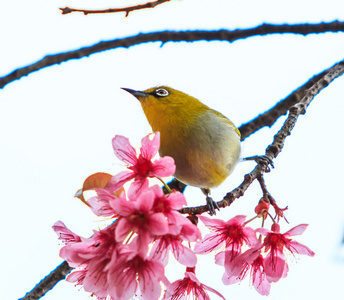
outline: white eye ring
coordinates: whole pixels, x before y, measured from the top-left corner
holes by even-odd
[[[155,93],[157,96],[161,96],[164,97],[169,95],[169,92],[167,90],[160,88],[156,90]]]

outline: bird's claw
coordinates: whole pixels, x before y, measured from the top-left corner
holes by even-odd
[[[242,159],[243,161],[254,160],[258,165],[261,162],[267,163],[267,167],[272,166],[270,167],[274,168],[273,159],[266,155],[256,155],[258,156],[247,157]]]
[[[214,201],[211,197],[207,196],[206,198],[208,209],[209,209],[208,214],[211,216],[216,215],[216,209],[220,210],[219,206],[218,206],[217,202]]]

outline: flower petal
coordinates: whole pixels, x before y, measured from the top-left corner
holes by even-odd
[[[267,256],[264,261],[264,271],[265,271],[268,282],[276,282],[280,279],[282,278],[283,274],[285,274],[285,268],[287,268],[287,264],[282,253],[276,254],[279,252],[277,252],[274,257],[270,252]]]
[[[210,232],[205,236],[203,240],[197,242],[194,247],[194,252],[198,254],[205,254],[218,249],[222,247],[224,243],[222,237],[216,232]]]
[[[207,217],[201,215],[200,217],[199,215],[199,219],[208,227],[215,227],[222,226],[225,222],[223,220],[219,219],[211,219]]]
[[[58,236],[59,239],[63,241],[63,243],[67,244],[71,244],[79,242],[81,242],[81,240],[80,236],[79,236],[68,229],[62,221],[57,221],[52,227],[55,232]]]
[[[131,171],[127,170],[129,171],[123,171],[112,177],[108,182],[105,187],[105,189],[112,193],[120,189],[126,182],[131,180],[131,179],[135,178],[135,174]]]
[[[118,220],[117,219],[118,224],[116,227],[115,234],[115,238],[117,242],[123,242],[127,235],[133,227],[131,223],[128,222],[126,218],[122,218]]]
[[[136,151],[130,144],[129,139],[125,137],[120,135],[116,135],[113,139],[112,142],[113,147],[116,157],[125,163],[130,165],[134,165],[137,161],[137,158]]]
[[[161,235],[167,234],[169,229],[168,224],[168,222],[165,217],[162,213],[156,213],[152,215],[151,215],[149,219],[149,227],[150,231],[152,234]]]
[[[299,254],[304,254],[312,257],[316,254],[312,251],[306,246],[302,244],[295,241],[290,241],[288,246],[287,247],[289,251],[298,253]]]
[[[283,234],[285,236],[291,236],[300,235],[305,231],[308,226],[308,224],[301,224],[299,225],[294,227],[288,231]]]
[[[233,224],[238,225],[236,224],[243,225],[244,221],[245,223],[246,216],[242,215],[238,215],[234,217],[225,223],[228,225],[232,225]]]
[[[145,137],[141,140],[141,147],[140,152],[142,156],[143,157],[148,160],[151,160],[157,153],[159,149],[160,145],[160,132],[156,132],[155,134],[150,134]],[[152,140],[149,138],[153,136],[153,137]]]
[[[160,177],[165,177],[172,176],[175,172],[176,168],[174,159],[172,157],[166,156],[165,156],[154,161],[153,163],[151,172],[153,176]]]
[[[194,267],[197,262],[197,258],[195,254],[190,248],[186,247],[180,243],[179,247],[172,247],[174,256],[178,262],[188,267]]]
[[[149,190],[144,190],[137,198],[136,202],[135,203],[137,210],[144,213],[149,213],[153,207],[155,196],[154,192],[152,190],[148,189]]]
[[[139,177],[137,177],[134,182],[130,185],[128,192],[128,197],[131,201],[135,201],[138,197],[142,191],[146,190],[148,188],[149,184],[149,182],[147,178]]]

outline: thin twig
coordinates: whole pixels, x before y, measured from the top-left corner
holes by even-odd
[[[157,0],[157,1],[145,3],[146,4],[137,5],[128,7],[118,8],[112,8],[101,10],[88,10],[71,8],[67,7],[59,9],[62,11],[62,14],[68,14],[74,12],[81,12],[85,14],[83,15],[94,14],[115,13],[120,12],[124,12],[126,13],[125,17],[127,17],[128,16],[130,12],[143,9],[156,7],[156,6],[172,0]]]
[[[73,59],[79,59],[101,51],[123,47],[126,48],[136,45],[149,42],[159,42],[163,43],[172,42],[192,42],[204,40],[205,41],[223,41],[232,42],[239,39],[242,39],[258,35],[276,34],[289,33],[306,35],[311,33],[332,32],[337,32],[344,31],[344,22],[335,21],[331,23],[309,24],[285,25],[275,25],[265,24],[251,29],[228,31],[230,30],[206,31],[168,31],[147,33],[121,39],[117,39],[98,43],[92,46],[81,48],[77,50],[47,56],[33,64],[16,70],[5,76],[0,79],[0,89],[9,83],[22,77],[46,67]]]

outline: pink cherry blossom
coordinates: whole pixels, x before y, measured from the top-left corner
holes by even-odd
[[[97,194],[97,196],[95,196],[89,199],[88,202],[93,213],[99,216],[116,218],[118,216],[116,212],[111,205],[111,203],[112,203],[118,199],[126,199],[125,191],[121,193],[120,197],[118,197],[112,193],[105,189],[96,188],[95,190]]]
[[[160,132],[155,133],[147,136],[142,139],[140,153],[137,157],[136,151],[130,144],[128,139],[125,137],[117,135],[112,141],[115,154],[120,160],[127,164],[129,170],[121,172],[110,179],[105,188],[112,192],[117,190],[123,186],[128,181],[135,179],[128,192],[129,198],[136,197],[140,192],[148,187],[148,177],[165,177],[173,175],[175,171],[175,166],[173,158],[167,156],[156,160],[153,162],[151,161],[158,152],[160,145]],[[151,135],[153,136],[152,141],[150,138]]]
[[[76,269],[67,277],[67,281],[72,282],[76,282],[77,285],[83,285],[85,291],[91,292],[101,298],[107,296],[108,281],[107,280],[108,272],[106,267],[112,260],[116,259],[118,249],[118,245],[114,238],[114,234],[116,223],[114,223],[104,229],[99,231],[94,231],[94,235],[87,239],[81,238],[79,242],[66,244],[60,251],[60,256],[66,260],[70,266]]]
[[[291,229],[283,234],[280,233],[280,226],[275,223],[272,226],[272,232],[264,228],[260,228],[256,230],[258,232],[266,236],[265,237],[263,242],[264,250],[267,254],[264,263],[264,269],[267,276],[267,280],[270,282],[276,282],[286,274],[288,267],[286,263],[284,253],[284,249],[286,249],[292,253],[304,254],[309,256],[313,256],[316,254],[306,246],[299,243],[289,238],[290,236],[299,235],[304,232],[308,225],[304,224],[299,225]]]
[[[204,284],[200,283],[195,274],[195,268],[189,268],[189,266],[186,270],[184,279],[176,281],[172,283],[174,290],[172,296],[167,292],[162,300],[183,300],[190,299],[207,300],[211,299],[207,291],[211,292],[215,294],[225,300],[225,299],[220,293],[208,286]]]
[[[231,262],[226,261],[224,262],[226,271],[222,279],[225,285],[236,283],[243,280],[250,272],[252,285],[255,287],[256,291],[262,295],[269,295],[271,286],[271,283],[267,281],[266,275],[263,268],[264,259],[261,253],[262,246],[261,248],[260,244],[258,247],[252,248],[239,255]]]
[[[168,233],[168,221],[162,212],[154,212],[153,207],[155,196],[154,192],[150,189],[146,189],[137,197],[136,201],[129,201],[122,199],[118,199],[112,203],[112,206],[119,216],[115,233],[116,240],[119,242],[123,242],[129,233],[138,233],[138,247],[144,252],[148,247],[148,243],[156,236]]]
[[[164,214],[168,221],[169,225],[172,225],[178,228],[179,232],[173,234],[178,234],[182,235],[183,240],[188,240],[186,241],[192,242],[196,241],[201,238],[201,234],[197,226],[192,223],[189,219],[178,212],[178,209],[181,209],[186,203],[185,197],[182,193],[175,191],[167,195],[164,194],[161,187],[157,185],[151,186],[150,190],[154,192],[155,196],[154,201],[153,208],[155,212],[160,212]]]
[[[222,220],[218,219],[212,219],[202,216],[198,216],[202,221],[211,231],[210,233],[206,235],[204,239],[196,243],[194,250],[196,254],[204,254],[225,247],[230,258],[230,261],[234,259],[237,254],[241,253],[241,248],[245,242],[250,247],[254,245],[258,242],[255,232],[251,227],[245,227],[244,221],[245,223],[246,216],[239,215],[226,222]]]
[[[182,242],[184,238],[178,227],[174,225],[170,225],[170,234],[166,234],[158,238],[155,242],[151,250],[151,257],[157,259],[161,261],[166,265],[167,264],[168,256],[169,251],[171,251],[177,261],[186,266],[190,267],[194,267],[197,261],[197,258],[194,252],[189,248],[183,245]]]
[[[57,221],[52,227],[55,232],[58,236],[61,241],[65,244],[71,244],[81,242],[81,240],[80,236],[79,236],[68,229],[62,221]]]
[[[141,299],[152,300],[159,299],[161,292],[161,288],[160,281],[166,285],[170,284],[164,274],[164,267],[159,261],[147,258],[134,250],[130,249],[130,246],[126,245],[121,248],[121,250],[117,257],[108,267],[109,272],[108,275],[108,282],[112,283],[108,290],[110,296],[114,298],[114,299],[123,300],[131,299],[134,295],[140,295]]]

